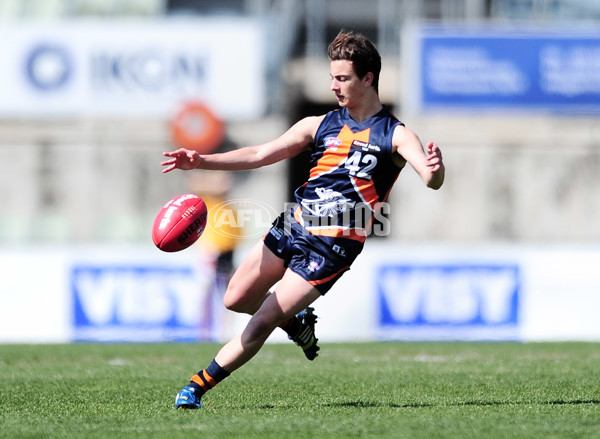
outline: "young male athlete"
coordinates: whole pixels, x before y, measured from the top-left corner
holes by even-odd
[[[175,406],[179,408],[200,408],[202,395],[251,359],[277,327],[284,329],[293,341],[300,345],[309,360],[314,360],[319,349],[314,331],[315,317],[309,305],[326,293],[349,267],[361,251],[370,225],[363,220],[365,210],[369,221],[376,215],[378,206],[386,200],[399,173],[408,161],[429,188],[438,189],[443,183],[445,171],[440,150],[434,142],[428,143],[425,150],[417,136],[379,103],[378,88],[381,60],[375,46],[360,34],[340,32],[328,49],[330,64],[331,87],[341,108],[323,115],[303,118],[279,138],[257,146],[250,146],[219,154],[202,155],[195,151],[184,149],[164,153],[163,173],[178,169],[245,170],[254,169],[293,157],[308,148],[312,148],[310,177],[295,193],[297,204],[295,208],[281,214],[265,237],[254,246],[233,275],[224,297],[224,304],[228,309],[253,315],[243,332],[223,346],[207,368],[199,371],[177,395]],[[275,292],[268,291],[279,280]]]

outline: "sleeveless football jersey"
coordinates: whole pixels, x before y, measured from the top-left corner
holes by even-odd
[[[359,123],[351,119],[345,107],[328,113],[317,130],[310,164],[311,168],[308,181],[296,190],[295,197],[298,205],[294,212],[294,219],[312,234],[326,238],[344,238],[364,242],[380,203],[386,201],[393,185],[402,169],[392,160],[392,138],[395,128],[402,124],[390,111],[385,108],[370,118]]]

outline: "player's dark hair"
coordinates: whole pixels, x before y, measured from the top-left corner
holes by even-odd
[[[373,73],[374,78],[372,84],[373,88],[378,92],[379,77],[381,69],[381,58],[379,53],[374,44],[368,39],[359,33],[349,32],[342,30],[330,44],[328,48],[328,56],[330,61],[343,60],[347,60],[352,61],[354,70],[358,77],[362,79],[369,72]]]

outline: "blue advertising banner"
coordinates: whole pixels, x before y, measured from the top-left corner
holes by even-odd
[[[428,339],[494,339],[513,340],[518,337],[520,281],[519,267],[515,265],[474,265],[383,265],[378,268],[376,278],[376,287],[379,304],[379,325],[381,336],[385,338]]]
[[[473,108],[480,109],[547,110],[561,112],[600,113],[600,31],[574,31],[520,30],[497,28],[463,28],[425,27],[417,31],[418,59],[411,59],[417,69],[409,79],[420,84],[416,105],[422,110]]]
[[[128,342],[189,341],[205,340],[210,334],[212,300],[207,291],[202,288],[194,268],[185,266],[167,267],[149,265],[105,264],[75,265],[71,271],[71,280],[73,332],[73,341],[109,342],[122,341]]]

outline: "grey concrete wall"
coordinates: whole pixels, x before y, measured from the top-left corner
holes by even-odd
[[[447,168],[446,184],[438,191],[427,190],[410,167],[403,171],[391,195],[391,240],[399,242],[476,242],[499,241],[524,242],[600,242],[600,125],[598,119],[515,115],[437,115],[403,120],[426,142],[434,139],[443,150]],[[0,121],[0,245],[36,243],[147,242],[153,217],[160,206],[171,197],[190,190],[186,173],[176,172],[164,175],[160,172],[161,152],[171,148],[166,123],[155,120],[103,121],[82,119],[73,121]],[[285,201],[286,165],[280,164],[268,168],[244,173],[236,178],[231,198],[249,198],[268,203],[279,211]],[[256,144],[273,138],[287,128],[288,122],[282,118],[228,125],[228,137],[238,145]]]
[[[515,115],[511,116],[481,115],[439,116],[404,121],[419,134],[423,142],[435,140],[442,148],[447,168],[446,184],[437,192],[423,190],[414,172],[404,172],[411,175],[401,175],[393,196],[394,214],[400,222],[393,235],[405,240],[440,239],[446,241],[465,241],[472,242],[493,240],[525,242],[600,242],[600,120],[593,118],[577,118]]]

